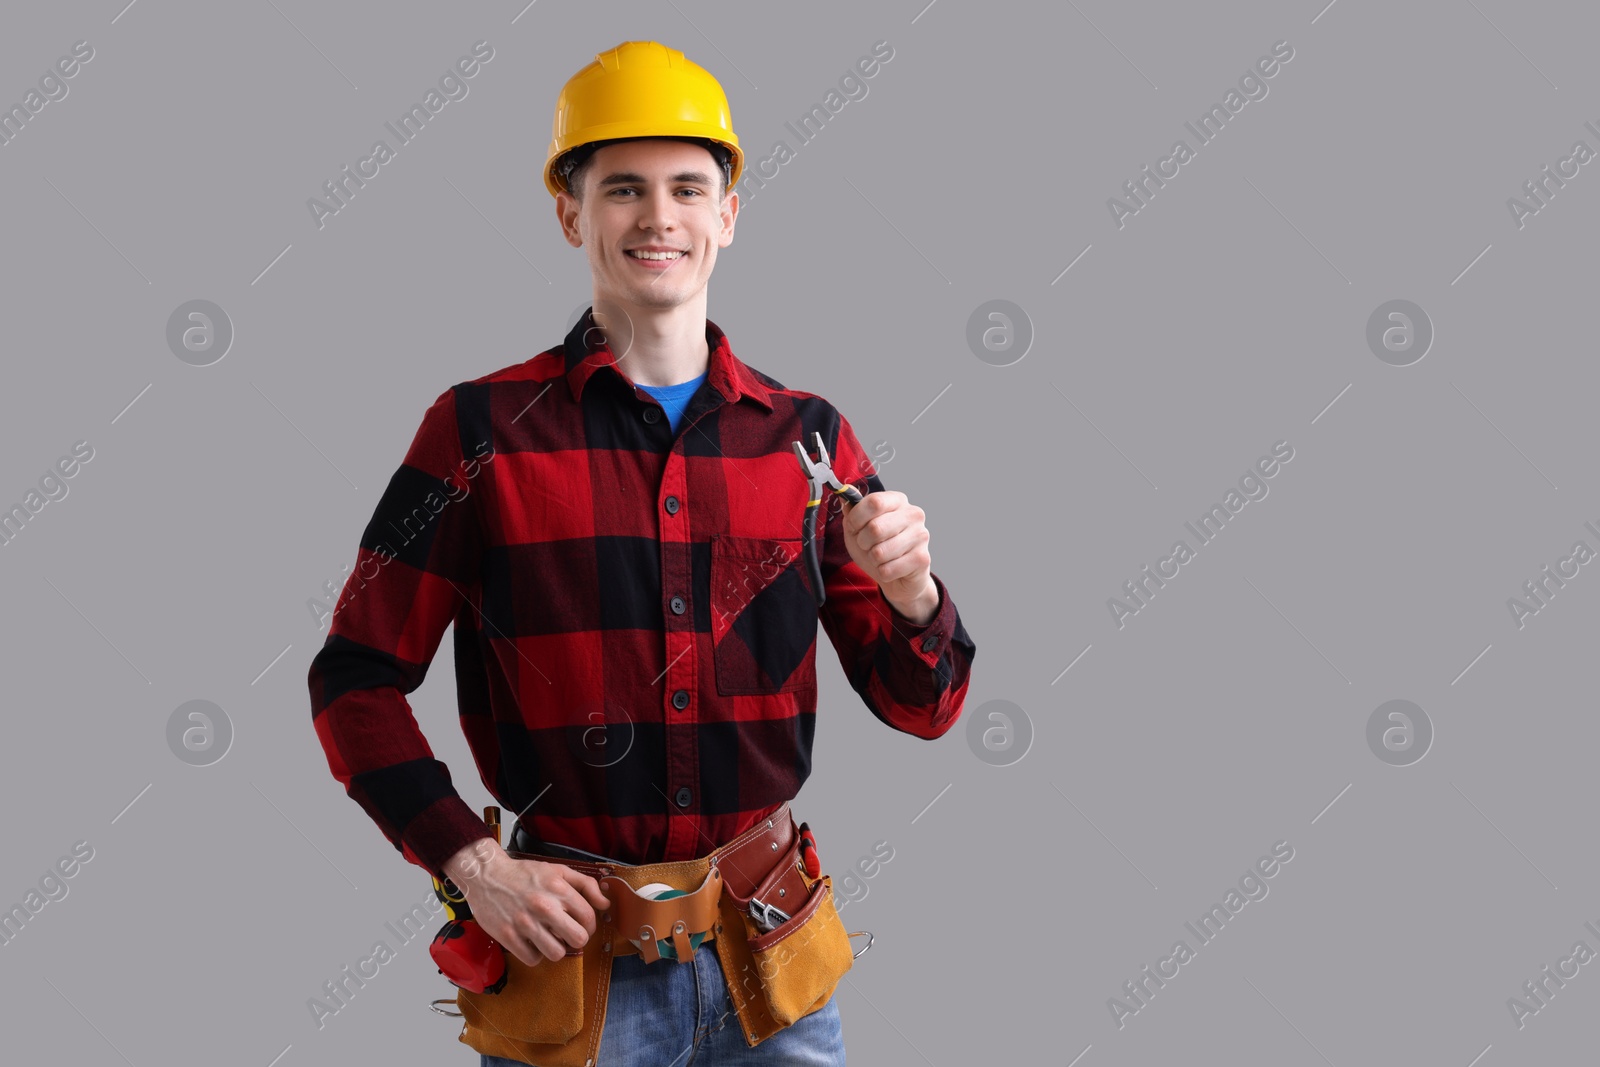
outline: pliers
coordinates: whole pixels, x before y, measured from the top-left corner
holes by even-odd
[[[830,457],[820,432],[813,432],[813,437],[816,460],[811,459],[802,441],[797,440],[792,443],[803,473],[809,479],[810,496],[805,509],[802,533],[802,548],[818,606],[824,605],[826,596],[819,557],[820,549],[815,524],[815,514],[829,489],[852,504],[858,503],[864,498],[856,488],[840,481],[832,469]]]
[[[792,918],[791,914],[753,897],[748,908],[752,918],[763,932],[769,932]],[[803,868],[812,879],[819,879],[822,873],[813,833],[805,821],[799,824],[799,850]]]

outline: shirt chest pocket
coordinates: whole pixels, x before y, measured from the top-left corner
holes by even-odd
[[[725,695],[764,695],[790,692],[815,686],[815,650],[819,611],[801,557],[801,540],[718,535],[711,544],[711,626],[718,693]]]

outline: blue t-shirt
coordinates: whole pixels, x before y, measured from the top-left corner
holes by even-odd
[[[666,386],[642,385],[638,386],[656,399],[665,410],[673,433],[677,432],[688,403],[708,375],[708,371],[687,382]]]

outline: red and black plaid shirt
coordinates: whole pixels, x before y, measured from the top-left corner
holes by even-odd
[[[485,787],[535,837],[636,864],[695,858],[732,839],[796,795],[811,769],[819,617],[852,687],[879,721],[918,738],[938,738],[954,725],[962,708],[975,648],[942,581],[935,619],[918,627],[899,614],[845,550],[840,500],[826,508],[821,563],[827,602],[819,610],[801,555],[800,527],[810,489],[790,444],[820,431],[839,477],[867,493],[884,487],[848,422],[825,399],[787,387],[736,359],[719,327],[708,320],[709,369],[674,435],[660,405],[623,374],[590,312],[558,346],[524,362],[455,386],[434,401],[378,504],[308,679],[315,728],[334,775],[408,860],[438,875],[456,850],[490,833],[419,731],[406,697],[422,683],[446,627],[453,622],[459,718]]]

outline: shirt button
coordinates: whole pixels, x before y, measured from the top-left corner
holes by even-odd
[[[932,651],[938,644],[938,636],[930,634],[925,637],[921,644],[922,651]]]
[[[653,424],[659,421],[661,414],[659,408],[652,406],[646,406],[643,412],[643,418],[645,422]]]
[[[681,787],[676,791],[675,798],[675,802],[681,807],[688,807],[692,798],[692,793],[688,787]]]
[[[677,496],[668,496],[665,501],[665,505],[666,511],[670,514],[676,514],[679,509],[679,502]]]
[[[680,689],[675,691],[672,697],[672,702],[674,707],[681,710],[689,704],[690,700],[689,695],[686,690]]]
[[[683,614],[686,609],[686,601],[680,596],[674,596],[670,602],[670,607],[674,614]]]

